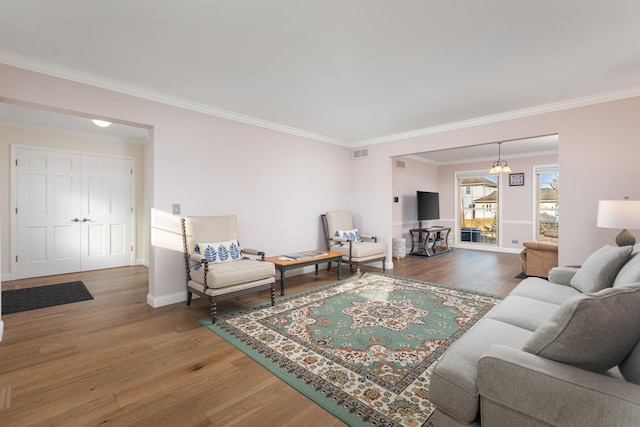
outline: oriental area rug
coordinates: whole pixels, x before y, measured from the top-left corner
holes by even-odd
[[[400,426],[420,426],[426,423],[435,408],[427,399],[432,366],[448,347],[483,316],[499,301],[500,297],[376,273],[366,273],[361,276],[343,280],[327,286],[278,299],[274,307],[261,305],[220,316],[214,326],[209,318],[200,322],[262,365],[274,374],[349,425]]]

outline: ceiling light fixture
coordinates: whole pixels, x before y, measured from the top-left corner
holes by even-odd
[[[512,172],[511,168],[507,164],[506,160],[501,160],[501,142],[498,143],[499,151],[498,160],[494,162],[493,163],[491,168],[489,171],[490,174],[501,173],[508,173]]]
[[[100,127],[107,127],[111,125],[112,124],[111,122],[97,119],[92,119],[92,122],[96,125]]]

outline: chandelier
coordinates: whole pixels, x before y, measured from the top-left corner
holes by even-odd
[[[501,142],[498,143],[498,147],[499,149],[498,156],[498,160],[494,162],[493,162],[492,166],[489,171],[490,174],[503,173],[508,173],[512,172],[511,168],[507,164],[506,160],[501,160]]]

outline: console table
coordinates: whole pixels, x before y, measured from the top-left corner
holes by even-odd
[[[448,242],[448,238],[451,228],[449,227],[430,227],[428,228],[418,228],[410,229],[412,243],[410,255],[431,256],[441,253],[449,252],[450,248]]]

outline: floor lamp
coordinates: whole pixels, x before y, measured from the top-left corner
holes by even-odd
[[[640,201],[633,201],[626,197],[622,200],[600,200],[598,208],[597,227],[602,228],[615,228],[623,230],[616,236],[615,242],[619,246],[634,245],[636,240],[634,236],[627,229],[640,229]]]

